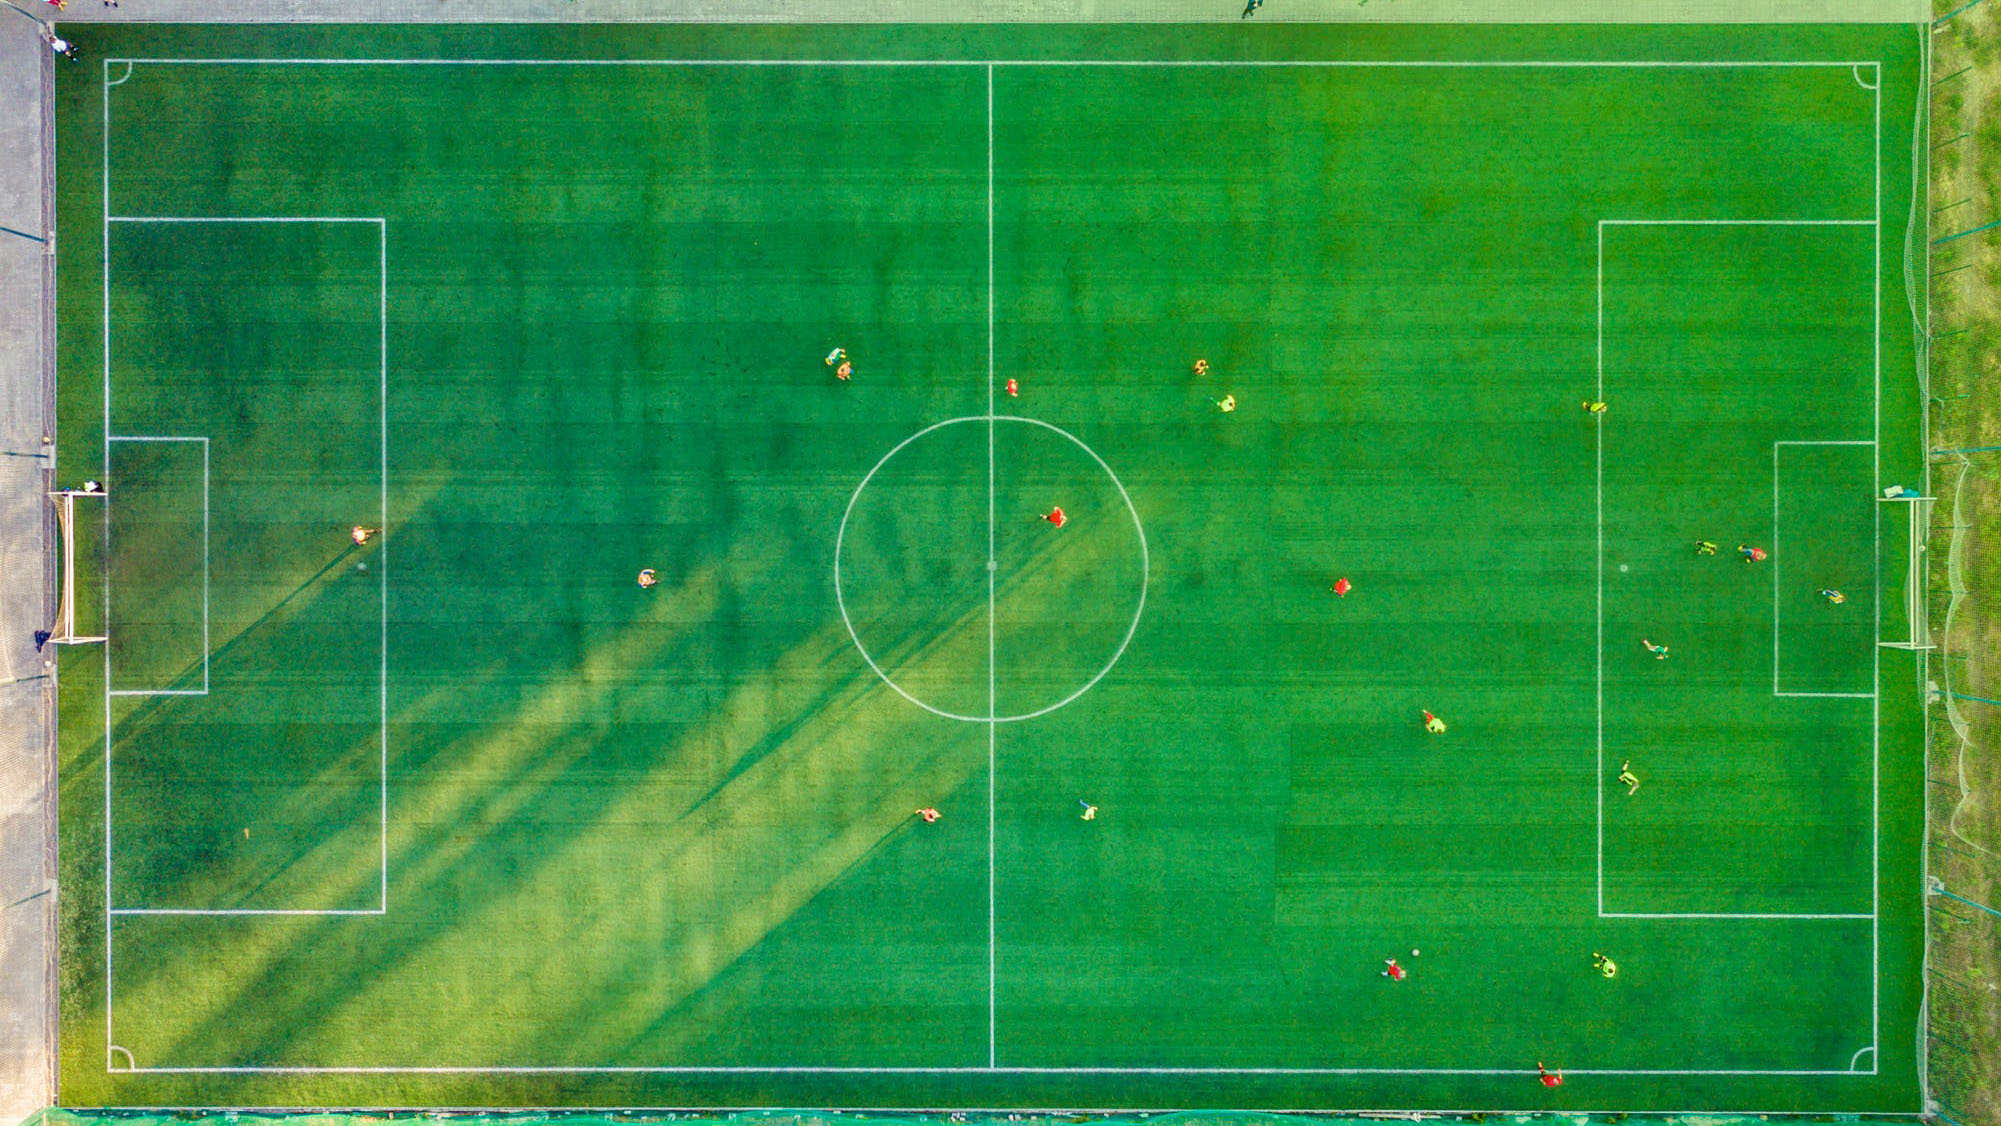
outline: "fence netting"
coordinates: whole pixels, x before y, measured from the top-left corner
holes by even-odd
[[[1927,604],[1935,649],[1924,663],[1928,709],[1926,1044],[1927,1088],[1933,1114],[1958,1126],[1997,1126],[2001,1118],[2001,875],[2001,395],[2001,175],[2001,2],[1950,0],[1929,32],[1931,67],[1927,215],[1914,227],[1929,300],[1918,310],[1920,373],[1925,383],[1932,522],[1928,543]]]

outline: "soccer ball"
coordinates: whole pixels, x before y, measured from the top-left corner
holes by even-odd
[[[1415,957],[1419,956],[1420,952],[1417,948],[1413,948],[1411,952],[1411,956]]]

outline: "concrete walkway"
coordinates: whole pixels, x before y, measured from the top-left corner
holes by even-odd
[[[32,631],[47,626],[49,581],[54,565],[49,551],[48,452],[41,440],[53,422],[53,258],[43,240],[53,219],[45,159],[51,147],[50,58],[29,21],[0,10],[0,104],[9,108],[0,118],[0,228],[0,303],[0,1121],[14,1122],[47,1104],[54,1094],[55,827],[54,822],[53,684],[32,644]]]

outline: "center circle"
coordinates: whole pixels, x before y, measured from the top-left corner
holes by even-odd
[[[1107,675],[1128,648],[1144,612],[1149,566],[1144,527],[1128,493],[1108,464],[1075,435],[1035,418],[981,415],[949,419],[917,431],[886,452],[862,478],[848,501],[835,539],[834,584],[842,619],[857,650],[883,683],[915,705],[945,718],[976,723],[1014,722],[1045,715],[1078,699]],[[1062,522],[1047,519],[1060,506]]]

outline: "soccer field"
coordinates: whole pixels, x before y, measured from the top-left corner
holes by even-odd
[[[1906,641],[1907,507],[1877,499],[1923,468],[1907,250],[1923,35],[1912,27],[1092,27],[74,28],[85,61],[58,75],[61,480],[102,479],[109,498],[77,501],[79,627],[111,639],[61,659],[62,1104],[1526,1109],[1918,1112],[1922,691]]]

